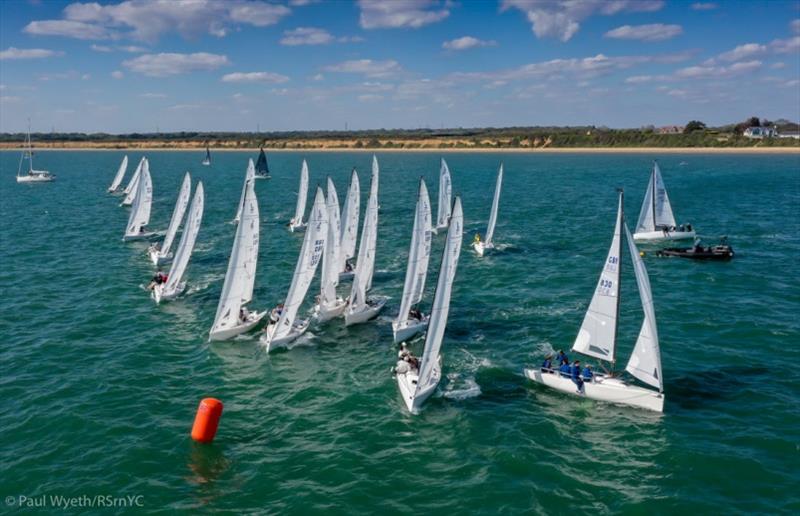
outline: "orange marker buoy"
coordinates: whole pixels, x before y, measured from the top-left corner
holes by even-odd
[[[204,443],[208,443],[212,442],[217,431],[223,408],[223,403],[215,398],[206,398],[200,401],[191,433],[192,440]]]

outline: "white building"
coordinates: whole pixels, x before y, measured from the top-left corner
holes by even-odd
[[[748,138],[755,139],[771,138],[777,136],[777,132],[774,128],[762,127],[749,127],[744,131],[743,135]]]

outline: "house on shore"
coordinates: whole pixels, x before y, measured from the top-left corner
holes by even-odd
[[[763,127],[749,127],[744,131],[743,136],[753,139],[760,139],[776,137],[777,136],[777,132],[775,128]]]

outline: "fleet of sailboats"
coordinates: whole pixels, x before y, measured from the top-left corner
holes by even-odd
[[[654,161],[649,183],[643,201],[638,221],[633,236],[635,242],[653,242],[689,239],[693,239],[696,235],[690,224],[676,226],[676,222],[662,177],[658,163]]]
[[[487,230],[484,238],[482,241],[479,237],[473,242],[472,247],[479,256],[483,256],[487,250],[494,249],[493,237],[496,224],[499,205],[499,201],[502,184],[503,174],[503,164],[501,164],[498,172],[492,205]]]
[[[287,225],[291,232],[299,231],[305,228],[307,224],[303,222],[303,218],[305,211],[306,201],[308,193],[309,172],[306,160],[303,160],[301,168],[300,181],[296,206],[295,213]]]
[[[107,190],[109,193],[116,194],[123,179],[127,169],[128,161],[128,157],[129,156],[125,155],[111,184]]]
[[[190,199],[191,191],[191,179],[190,174],[186,171],[181,187],[164,240],[161,244],[152,244],[148,250],[148,254],[153,264],[157,266],[166,261],[172,258],[171,246],[182,220]]]
[[[17,183],[33,183],[50,182],[54,181],[56,176],[47,171],[34,169],[33,162],[34,153],[32,147],[30,127],[30,121],[24,148],[21,155],[16,178]],[[27,159],[28,167],[27,171],[23,174],[23,164]]]

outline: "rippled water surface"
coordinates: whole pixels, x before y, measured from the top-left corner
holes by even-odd
[[[399,306],[418,178],[424,175],[436,206],[438,154],[381,153],[380,219],[374,292],[392,297],[378,321],[346,329],[340,320],[315,328],[294,349],[265,356],[253,335],[225,343],[207,343],[233,239],[233,218],[249,152],[216,153],[213,167],[200,167],[201,152],[150,152],[154,197],[152,228],[165,229],[185,170],[205,182],[206,212],[188,272],[189,294],[177,301],[156,307],[142,287],[153,272],[142,244],[120,242],[129,212],[105,191],[121,159],[119,152],[40,152],[36,164],[59,175],[53,184],[16,185],[17,152],[0,154],[0,368],[0,463],[2,495],[140,495],[151,511],[238,510],[278,513],[450,512],[454,513],[589,512],[763,512],[800,510],[800,385],[797,374],[800,357],[800,156],[668,155],[659,158],[678,222],[692,222],[702,236],[728,235],[738,255],[731,263],[702,263],[645,256],[656,305],[666,388],[665,414],[659,415],[558,394],[528,383],[521,372],[554,348],[570,347],[589,301],[613,230],[617,185],[625,188],[628,223],[635,223],[653,155],[603,155],[448,154],[455,192],[462,194],[467,229],[444,344],[444,380],[419,417],[407,415],[390,372],[395,357],[390,322]],[[302,237],[283,228],[293,212],[301,159],[308,158],[312,186],[331,174],[343,202],[352,165],[359,169],[365,206],[371,156],[366,153],[277,153],[270,156],[273,180],[256,182],[262,220],[261,252],[253,308],[269,308],[285,297]],[[474,231],[485,231],[497,166],[505,161],[505,181],[496,236],[499,252],[479,260],[467,246]],[[198,446],[187,437],[199,399],[214,395],[226,404],[215,444]],[[627,360],[641,321],[641,310],[626,256],[619,357]],[[444,236],[435,237],[426,305],[430,304]]]

